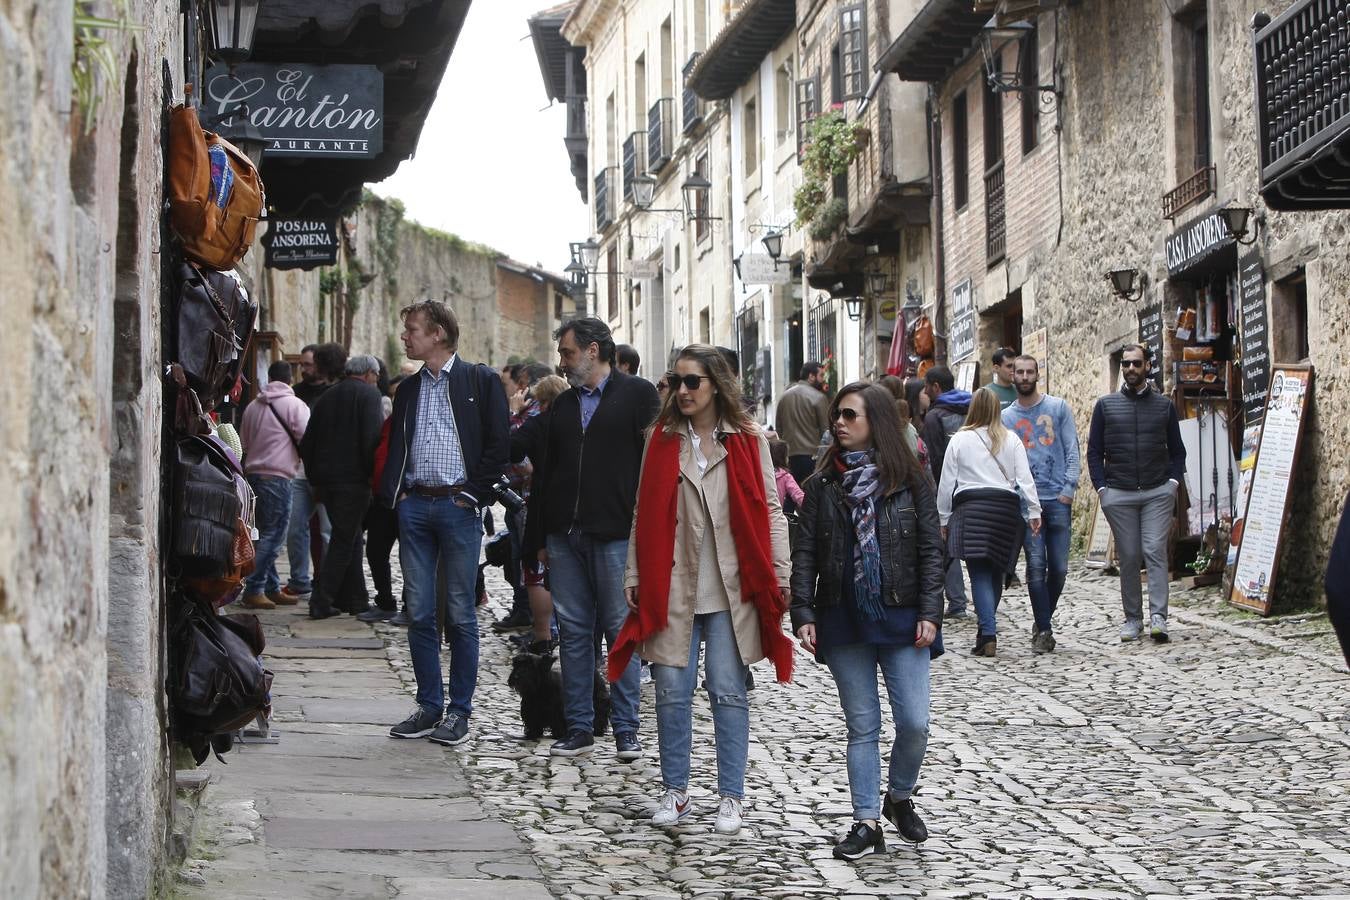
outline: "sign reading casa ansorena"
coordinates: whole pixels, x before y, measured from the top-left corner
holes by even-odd
[[[1235,243],[1220,213],[1216,211],[1193,222],[1170,235],[1164,243],[1169,277],[1177,277],[1211,253]]]
[[[309,269],[322,265],[333,265],[337,263],[338,247],[337,223],[333,221],[286,219],[269,219],[267,231],[261,240],[265,250],[265,265],[269,268],[281,270],[298,268]]]
[[[247,63],[236,66],[232,74],[225,66],[215,66],[207,72],[203,100],[204,120],[244,105],[249,119],[266,140],[265,155],[305,157],[371,158],[381,153],[383,129],[383,75],[376,66]]]

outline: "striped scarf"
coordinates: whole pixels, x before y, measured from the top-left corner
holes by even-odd
[[[874,450],[841,452],[835,461],[841,473],[841,483],[845,490],[845,503],[851,510],[856,537],[854,552],[854,586],[855,604],[865,621],[879,621],[886,615],[881,597],[881,576],[880,553],[876,527],[876,498],[881,494]]]

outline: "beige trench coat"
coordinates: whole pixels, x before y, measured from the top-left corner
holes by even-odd
[[[701,477],[693,455],[692,443],[686,425],[679,434],[681,479],[678,488],[676,533],[666,628],[638,645],[637,652],[641,658],[658,664],[685,667],[690,657],[693,617],[699,572],[698,565],[705,529],[700,486],[708,501],[709,524],[716,529],[718,566],[727,591],[734,630],[742,661],[748,665],[764,658],[758,612],[753,603],[741,602],[739,564],[731,533],[726,451],[721,442],[715,442],[706,454],[709,466]],[[758,435],[761,467],[769,511],[769,527],[775,572],[785,598],[790,597],[790,558],[788,527],[779,501],[766,437]],[[637,569],[636,522],[642,511],[636,508],[628,548],[625,587],[638,587],[638,604],[643,602]],[[736,427],[723,422],[718,433],[736,433]]]

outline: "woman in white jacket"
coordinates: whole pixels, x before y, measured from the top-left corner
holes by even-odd
[[[996,611],[1007,577],[1013,572],[1023,541],[1023,517],[1035,533],[1040,533],[1040,504],[1023,443],[1003,427],[998,396],[985,387],[974,393],[965,424],[952,438],[945,452],[938,494],[938,512],[950,559],[966,561],[979,627],[973,655],[994,657],[996,653]]]

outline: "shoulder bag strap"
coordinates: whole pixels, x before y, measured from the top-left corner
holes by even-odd
[[[271,403],[267,403],[267,407],[272,413],[287,435],[298,453],[300,449],[299,443],[284,421]]]
[[[1008,474],[1000,459],[994,452],[990,443],[986,440],[984,436],[976,432],[976,435],[984,445],[995,462],[1003,476],[1008,483],[1010,488],[1016,492],[1017,488],[1016,483]]]

